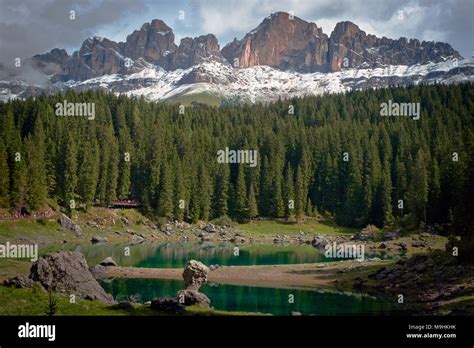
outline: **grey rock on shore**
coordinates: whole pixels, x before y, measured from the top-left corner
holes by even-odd
[[[80,237],[84,234],[83,233],[80,227],[80,226],[73,222],[69,217],[64,214],[63,213],[59,219],[59,223],[60,223],[62,228],[69,230],[75,233],[76,237]]]
[[[35,282],[26,275],[20,275],[4,280],[2,283],[3,286],[17,288],[31,288]]]
[[[102,302],[111,304],[115,303],[113,297],[105,292],[104,290],[94,278],[89,269],[86,261],[83,255],[76,251],[62,251],[48,254],[42,257],[32,265],[29,278],[34,281],[40,283],[46,290],[51,289],[52,291],[69,294],[74,294],[80,298],[94,300],[98,300]]]
[[[104,290],[94,278],[88,267],[87,263],[84,257],[80,252],[74,251],[62,251],[51,253],[39,258],[32,266],[29,275],[22,275],[7,279],[1,284],[5,286],[19,288],[30,288],[37,284],[43,289],[65,294],[73,294],[79,298],[91,300],[97,300],[108,304],[112,304],[116,303],[111,295],[106,293]]]
[[[108,242],[108,239],[104,237],[97,236],[93,236],[91,240],[91,242],[95,244],[96,243],[103,243]]]

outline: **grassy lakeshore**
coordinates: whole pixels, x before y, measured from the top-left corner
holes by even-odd
[[[266,237],[277,234],[280,235],[292,235],[309,234],[313,235],[317,233],[319,234],[336,235],[349,235],[354,234],[357,230],[353,228],[349,228],[336,225],[335,223],[330,221],[324,222],[319,222],[315,219],[308,219],[302,223],[287,223],[283,221],[271,220],[258,220],[243,224],[238,225],[238,228],[251,236],[258,237]]]
[[[127,309],[115,309],[110,305],[104,304],[98,301],[92,301],[77,299],[75,303],[70,303],[69,297],[56,294],[54,296],[56,302],[57,310],[55,316],[153,316],[170,315],[151,309],[150,306],[139,304],[132,304],[133,308]],[[45,316],[49,306],[49,300],[48,295],[44,290],[36,289],[20,289],[8,288],[0,286],[0,316]],[[238,316],[263,315],[259,313],[237,312],[231,312],[206,308],[195,306],[188,306],[182,315],[186,316],[199,315],[227,316],[232,315]]]
[[[169,224],[150,220],[135,209],[110,209],[93,207],[87,211],[75,211],[72,216],[73,221],[80,226],[83,233],[81,237],[76,237],[73,232],[62,228],[58,222],[61,213],[57,212],[49,218],[40,219],[4,220],[0,221],[0,243],[36,243],[40,245],[40,255],[79,243],[89,244],[93,236],[106,237],[109,242],[122,241],[133,242],[138,234],[143,241],[202,241],[203,232],[210,239],[205,242],[217,243],[230,240],[229,236],[238,234],[244,236],[242,240],[235,242],[243,248],[247,245],[256,245],[260,248],[271,248],[276,239],[284,237],[282,248],[287,244],[309,244],[315,235],[326,235],[332,237],[343,237],[347,240],[358,231],[354,229],[341,227],[330,221],[321,222],[315,219],[309,219],[301,223],[288,223],[282,220],[272,220],[260,219],[243,224],[231,223],[222,227],[227,235],[224,239],[220,233],[205,233],[203,229],[206,223],[174,225],[170,233],[166,233]],[[209,280],[216,283],[265,287],[304,289],[313,289],[324,288],[339,291],[380,293],[386,295],[386,291],[375,286],[373,280],[368,280],[370,276],[381,269],[393,266],[399,258],[399,255],[390,261],[370,260],[359,262],[355,260],[308,264],[253,266],[236,266],[222,267],[210,273]],[[0,287],[0,315],[43,315],[47,306],[47,295],[44,291],[32,289],[15,289]],[[136,304],[129,310],[113,309],[109,306],[95,301],[78,300],[76,304],[70,304],[68,298],[58,296],[58,315],[161,315],[147,306]],[[118,267],[110,267],[105,276],[122,278],[181,279],[182,269]],[[423,238],[426,248],[413,247],[414,242],[419,242],[418,230],[411,233],[402,232],[397,240],[385,242],[396,252],[398,243],[407,244],[405,257],[417,254],[425,254],[433,250],[443,249],[447,241],[445,237],[435,236]],[[30,260],[0,258],[0,280],[22,274],[28,274],[31,264]],[[446,312],[466,307],[468,311],[472,310],[472,297],[463,295],[458,298],[441,301],[439,308]],[[189,307],[184,315],[248,315],[249,313],[231,313],[206,309]],[[366,251],[379,251],[380,242],[358,242],[366,245]],[[366,282],[366,290],[357,287],[361,278]],[[216,221],[214,225],[221,227]]]
[[[86,212],[80,211],[73,211],[72,220],[79,225],[83,232],[83,237],[77,237],[70,231],[62,229],[58,222],[61,213],[56,213],[49,218],[36,220],[31,219],[15,220],[0,220],[0,243],[8,241],[13,242],[29,241],[42,244],[55,243],[61,243],[65,241],[90,241],[92,236],[102,236],[114,240],[127,239],[127,231],[133,231],[149,238],[167,240],[173,240],[180,239],[185,233],[188,238],[197,238],[199,233],[194,233],[196,225],[189,225],[175,231],[169,235],[162,232],[159,225],[143,215],[136,209],[110,209],[93,207]],[[288,223],[282,220],[258,220],[243,224],[232,223],[232,227],[229,227],[229,232],[244,232],[247,237],[261,241],[267,242],[277,235],[298,236],[303,235],[312,236],[316,234],[339,235],[350,235],[356,232],[356,229],[339,226],[332,222],[319,222],[315,219],[308,219],[302,223]]]

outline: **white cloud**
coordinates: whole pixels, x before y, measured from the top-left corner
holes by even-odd
[[[263,0],[260,8],[255,8],[255,1],[247,0],[243,0],[237,1],[232,0],[219,2],[207,1],[199,3],[199,13],[202,21],[201,26],[204,32],[214,33],[216,35],[222,35],[231,32],[242,32],[250,30],[255,25],[257,21],[256,17],[260,17],[260,20],[264,18],[261,17],[262,7],[266,7],[266,2]]]

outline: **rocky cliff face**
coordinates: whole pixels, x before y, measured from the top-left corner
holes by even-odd
[[[125,59],[121,54],[119,44],[106,38],[95,37],[85,40],[79,51],[75,51],[67,65],[66,70],[67,79],[78,80],[83,80],[106,74],[114,74],[120,72],[125,66]]]
[[[327,62],[328,38],[316,24],[307,22],[297,17],[291,17],[288,13],[279,12],[267,18],[254,30],[246,35],[241,41],[235,40],[222,49],[223,56],[236,67],[245,68],[257,65],[266,65],[282,69],[292,69],[302,71],[326,71]]]
[[[32,57],[31,57],[30,61],[33,67],[48,75],[55,74],[63,74],[70,58],[66,51],[63,49],[56,48],[45,54],[38,54]]]
[[[213,34],[208,34],[193,39],[188,37],[182,39],[180,45],[174,52],[169,55],[169,59],[164,63],[164,67],[169,70],[184,69],[191,67],[210,60],[217,61],[222,63],[226,62],[221,53],[217,39]]]
[[[291,69],[303,72],[334,72],[346,68],[359,68],[380,67],[388,64],[399,65],[425,64],[429,62],[440,62],[449,57],[463,58],[449,44],[438,42],[421,42],[415,39],[408,41],[405,37],[395,40],[368,35],[353,23],[347,21],[338,23],[329,38],[316,24],[307,22],[297,17],[293,17],[286,13],[279,12],[268,17],[254,30],[248,34],[241,40],[236,39],[222,49],[223,56],[236,67],[245,68],[257,65],[265,65],[282,69]]]
[[[166,25],[163,21],[155,19],[150,23],[145,23],[140,30],[134,32],[126,38],[126,42],[121,44],[122,51],[125,56],[134,59],[142,58],[148,62],[158,64],[160,64],[167,55],[175,51],[177,47],[174,42],[175,37],[171,28]]]
[[[368,35],[352,22],[339,22],[336,26],[329,39],[328,58],[330,71],[339,71],[344,68],[359,68],[380,67],[386,65],[404,65],[425,64],[430,62],[439,62],[444,60],[448,57],[462,58],[459,53],[452,48],[449,44],[438,42],[421,42],[415,39],[409,40],[402,38],[395,40],[384,38],[378,38],[373,35]]]
[[[117,43],[105,38],[95,37],[85,40],[79,51],[75,52],[72,57],[68,57],[66,51],[56,49],[44,55],[38,55],[37,61],[41,61],[43,65],[50,62],[56,63],[57,69],[53,72],[61,76],[62,81],[71,80],[81,81],[108,74],[129,74],[154,65],[160,66],[168,70],[185,69],[207,61],[215,61],[226,64],[226,60],[221,53],[217,38],[211,34],[205,35],[195,38],[183,38],[177,47],[174,42],[175,38],[172,29],[160,20],[154,20],[150,23],[145,23],[140,30],[135,31],[127,37],[126,42]]]

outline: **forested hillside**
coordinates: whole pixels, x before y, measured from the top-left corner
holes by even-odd
[[[33,211],[42,208],[50,197],[67,207],[73,199],[76,206],[96,204],[106,206],[116,199],[137,199],[149,215],[197,221],[228,215],[241,221],[260,216],[299,219],[317,214],[333,215],[340,224],[359,227],[370,223],[381,227],[388,224],[416,227],[422,222],[431,225],[440,224],[440,231],[455,227],[460,233],[472,229],[472,214],[474,135],[474,89],[472,84],[453,86],[423,86],[352,92],[348,94],[304,98],[267,105],[212,107],[200,105],[180,110],[178,105],[156,103],[98,92],[72,93],[0,104],[0,207]],[[421,103],[421,117],[417,121],[407,117],[380,117],[380,104],[389,101]],[[224,148],[258,150],[257,166],[217,163],[217,151]],[[55,115],[55,104],[65,101],[95,103],[96,118],[90,121],[85,117],[59,117]]]

